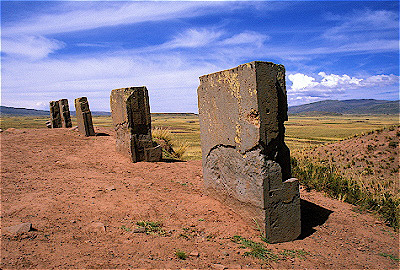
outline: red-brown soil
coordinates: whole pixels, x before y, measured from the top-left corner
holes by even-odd
[[[256,226],[243,219],[227,206],[203,194],[201,161],[178,162],[134,163],[114,151],[114,132],[110,129],[96,129],[112,136],[85,137],[70,129],[21,129],[1,132],[1,227],[1,268],[8,268],[161,268],[217,268],[218,264],[233,268],[263,268],[334,269],[398,269],[398,234],[378,221],[371,215],[358,213],[351,205],[326,197],[322,193],[301,191],[302,201],[302,236],[294,242],[265,245],[276,253],[285,250],[303,250],[309,253],[302,258],[285,258],[267,263],[257,258],[242,256],[246,251],[230,240],[232,236],[237,235],[260,242]],[[134,233],[136,221],[161,221],[164,233],[158,234]],[[31,222],[35,231],[16,235],[8,233],[5,228],[23,222]],[[199,256],[190,256],[185,260],[179,259],[175,254],[177,250],[187,252],[198,252]],[[95,223],[102,223],[105,227],[95,228]]]

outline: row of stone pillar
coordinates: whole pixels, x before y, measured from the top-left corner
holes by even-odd
[[[268,62],[255,61],[230,69],[206,75],[200,77],[200,85],[197,90],[198,100],[204,183],[208,193],[231,207],[248,220],[253,220],[266,239],[271,243],[295,240],[301,233],[299,181],[291,176],[290,153],[284,141],[284,123],[287,119],[287,101],[284,66]],[[151,120],[148,96],[146,87],[132,87],[112,90],[110,100],[113,122],[116,132],[116,146],[118,151],[131,158],[133,162],[142,160],[156,161],[161,159],[161,148],[151,141]]]
[[[59,101],[50,101],[50,128],[68,128],[72,127],[69,107],[67,99],[60,99]],[[82,97],[75,99],[75,103],[76,115],[78,127],[79,132],[86,136],[94,136],[95,134],[93,126],[91,113],[90,111],[88,102],[86,97]]]
[[[289,241],[296,239],[301,233],[299,181],[291,176],[290,153],[284,141],[284,123],[287,119],[287,101],[284,66],[268,62],[255,61],[230,69],[206,75],[200,77],[200,85],[197,90],[198,100],[204,182],[206,190],[217,199],[227,204],[248,220],[253,220],[258,228],[270,243]],[[116,150],[130,158],[132,162],[143,161],[160,161],[162,153],[160,145],[152,141],[150,108],[147,88],[143,86],[111,90],[110,101],[113,123],[116,133]],[[89,137],[92,127],[90,110],[86,98],[75,99],[79,130]],[[52,119],[52,126],[59,125],[63,126],[70,125],[68,106],[67,100],[56,101],[50,111],[60,117]]]

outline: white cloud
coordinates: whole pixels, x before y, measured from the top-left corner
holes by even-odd
[[[391,74],[389,75],[377,75],[369,77],[363,81],[363,85],[368,86],[386,86],[388,85],[399,84],[399,76],[398,76]]]
[[[121,53],[117,55],[79,58],[68,58],[55,60],[51,59],[44,59],[33,62],[25,61],[18,59],[8,60],[3,67],[3,85],[2,96],[8,105],[20,107],[36,108],[40,102],[67,98],[71,101],[80,96],[87,96],[92,110],[109,110],[109,96],[112,89],[124,87],[145,85],[149,88],[151,107],[153,112],[183,111],[196,112],[196,90],[199,82],[198,77],[224,68],[205,62],[194,62],[179,53],[175,54],[162,55],[158,54],[138,56],[126,55]]]
[[[21,57],[27,57],[33,59],[39,59],[47,57],[51,53],[55,51],[64,47],[66,45],[58,40],[50,39],[40,36],[17,36],[19,37],[7,38],[2,38],[2,52],[7,53],[5,54]]]
[[[202,47],[209,44],[213,42],[217,39],[222,36],[223,32],[206,29],[189,29],[175,37],[170,41],[162,45],[161,48],[191,48]]]
[[[390,11],[384,10],[370,10],[359,10],[352,13],[352,14],[334,18],[339,21],[339,25],[330,28],[324,32],[323,37],[330,40],[349,40],[360,39],[365,38],[372,39],[386,35],[385,30],[392,29],[398,29],[398,13]],[[368,31],[368,35],[365,35],[365,31]],[[364,33],[360,35],[358,33]]]
[[[315,78],[299,73],[295,73],[297,74],[292,74],[288,75],[289,80],[292,81],[292,85],[291,89],[297,91],[315,87],[319,83],[315,82]]]
[[[36,102],[34,108],[34,109],[43,110],[47,110],[49,106],[48,103],[41,101],[40,102]]]
[[[324,72],[319,72],[318,74],[321,78],[311,76],[299,73],[288,75],[288,79],[292,82],[292,86],[288,86],[288,101],[290,105],[296,105],[326,99],[340,99],[340,97],[345,96],[349,98],[365,98],[365,93],[374,93],[375,98],[382,99],[380,95],[383,91],[392,91],[399,88],[399,76],[391,74],[389,75],[380,75],[366,76],[361,78],[351,77],[345,74],[341,75],[333,74],[327,74]]]
[[[265,41],[269,39],[271,37],[252,31],[246,31],[241,33],[240,33],[224,40],[223,42],[222,40],[222,44],[230,45],[249,44],[255,44],[257,47],[261,47]]]
[[[317,74],[323,77],[323,78],[320,83],[323,86],[329,87],[330,88],[343,86],[347,87],[352,86],[359,86],[361,81],[364,79],[358,79],[354,77],[351,77],[345,74],[340,76],[341,75],[332,74],[328,75],[324,72],[320,72]]]
[[[212,12],[213,9],[208,9],[222,4],[217,2],[210,3],[204,2],[122,2],[111,3],[101,2],[96,2],[95,5],[89,2],[78,5],[68,5],[68,11],[63,11],[60,4],[60,12],[38,15],[37,17],[23,20],[19,23],[12,26],[3,25],[2,34],[7,36],[10,35],[30,35],[34,33],[37,35],[44,35],[86,30],[108,26],[112,26],[154,21],[160,21],[181,18],[194,17],[207,12]]]

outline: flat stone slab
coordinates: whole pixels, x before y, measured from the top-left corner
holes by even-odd
[[[10,233],[15,234],[21,233],[25,233],[31,231],[32,229],[32,224],[30,223],[22,223],[12,226],[3,228]]]

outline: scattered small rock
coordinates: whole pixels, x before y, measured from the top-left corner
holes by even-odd
[[[69,129],[69,130],[73,131],[77,131],[78,130],[78,126],[75,126]]]
[[[13,226],[7,227],[4,229],[11,233],[24,233],[28,232],[32,230],[32,224],[30,223],[21,223]]]
[[[227,267],[221,264],[211,264],[211,267],[215,269],[221,270],[228,269]]]
[[[0,127],[0,133],[3,132],[3,131]]]
[[[145,233],[146,231],[147,230],[143,227],[141,227],[134,229],[133,232],[136,233]]]
[[[87,226],[86,229],[87,231],[100,232],[106,232],[106,227],[103,223],[99,222],[93,222]]]
[[[113,191],[117,189],[113,186],[110,186],[105,188],[107,192],[108,191]]]
[[[46,121],[46,124],[47,128],[51,128],[51,121]]]
[[[189,256],[194,257],[199,257],[199,252],[195,251],[193,251],[189,253]]]

